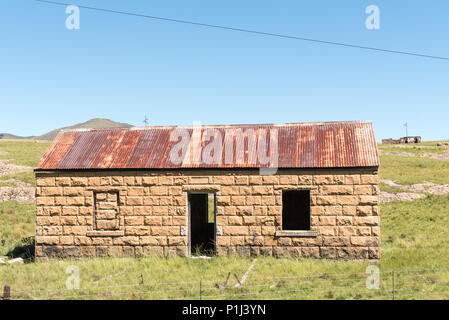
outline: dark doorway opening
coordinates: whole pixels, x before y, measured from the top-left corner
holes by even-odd
[[[215,195],[212,193],[192,193],[188,195],[188,199],[190,215],[190,247],[192,255],[198,254],[203,255],[211,255],[215,254]]]
[[[283,192],[282,197],[282,230],[310,230],[310,190],[289,190]]]

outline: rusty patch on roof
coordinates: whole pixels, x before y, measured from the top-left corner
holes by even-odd
[[[290,168],[334,168],[357,167],[377,167],[379,163],[377,146],[371,122],[363,121],[342,122],[302,123],[275,125],[270,124],[178,127],[115,128],[65,132],[60,132],[37,166],[36,170],[111,169],[216,168],[260,168],[267,167]],[[272,163],[276,154],[276,164]]]

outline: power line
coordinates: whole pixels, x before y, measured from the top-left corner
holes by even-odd
[[[405,55],[449,61],[449,58],[440,56],[428,55],[412,52],[393,50],[359,45],[353,44],[330,41],[308,38],[296,36],[274,33],[225,26],[219,25],[209,24],[177,19],[168,18],[141,14],[95,7],[84,6],[45,0],[36,0],[36,1],[50,4],[67,6],[71,5],[75,5],[80,8],[91,10],[125,15],[172,22],[220,29],[261,35],[289,39],[312,42],[316,43],[354,48],[368,50]]]

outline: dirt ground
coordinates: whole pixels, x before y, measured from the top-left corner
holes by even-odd
[[[16,201],[22,203],[26,203],[33,202],[35,195],[35,191],[34,187],[30,184],[18,180],[12,179],[2,180],[2,182],[7,184],[11,184],[14,186],[0,186],[0,202],[12,201]],[[9,163],[10,160],[0,160],[0,177],[6,175],[12,174],[25,171],[32,170],[31,167],[24,166],[20,166]],[[3,151],[0,151],[0,155],[6,155],[7,153]]]
[[[16,201],[20,203],[29,203],[34,201],[35,195],[35,188],[30,184],[25,183],[14,179],[13,179],[3,181],[5,182],[15,183],[15,186],[6,186],[0,187],[0,202],[12,201]]]
[[[438,160],[449,161],[449,150],[445,151],[445,152],[440,154],[434,153],[428,153],[416,154],[408,152],[402,151],[385,151],[379,150],[379,154],[382,155],[400,156],[409,157],[421,157],[434,159]]]
[[[380,195],[380,202],[382,203],[394,201],[410,201],[416,199],[425,197],[426,193],[431,194],[443,195],[449,193],[449,185],[447,184],[441,185],[430,182],[426,182],[421,184],[405,185],[401,185],[392,180],[381,179],[383,180],[380,180],[390,188],[394,189],[398,189],[398,193],[391,193],[382,191]],[[409,192],[402,192],[407,191]]]

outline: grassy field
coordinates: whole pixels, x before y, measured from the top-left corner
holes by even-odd
[[[419,144],[379,144],[379,150],[387,152],[406,152],[414,154],[419,155],[426,153],[430,153],[441,154],[445,152],[449,148],[437,146],[438,141],[426,141]]]
[[[12,201],[0,203],[0,238],[4,240],[4,244],[1,245],[0,250],[0,256],[5,255],[16,247],[21,245],[21,240],[27,237],[34,236],[35,218],[35,211],[34,204],[22,204]]]
[[[8,153],[6,154],[0,154],[0,159],[7,160],[12,160],[9,162],[16,165],[34,167],[38,162],[51,143],[47,141],[9,140],[0,140],[0,150]],[[35,180],[33,172],[30,169],[29,171],[6,175],[0,177],[0,186],[11,186],[11,183],[4,182],[5,180],[14,179],[35,185]]]
[[[18,165],[34,167],[39,161],[42,156],[49,146],[50,146],[51,142],[46,141],[24,140],[26,141],[18,140],[0,140],[0,150],[9,153],[4,155],[0,155],[0,159],[12,159],[11,163],[17,164]]]
[[[400,184],[410,185],[411,184],[422,183],[426,181],[438,184],[449,184],[449,161],[444,161],[427,158],[393,156],[392,156],[381,156],[381,178],[395,180]]]
[[[171,299],[238,299],[393,299],[393,279],[395,284],[394,299],[449,299],[449,263],[446,258],[449,254],[447,226],[449,222],[449,196],[429,196],[425,198],[407,202],[394,202],[381,205],[382,258],[380,262],[380,289],[366,289],[368,261],[323,260],[263,257],[258,258],[244,285],[245,289],[234,287],[236,283],[234,272],[240,280],[255,258],[231,257],[213,257],[207,260],[176,257],[113,258],[54,261],[16,265],[0,266],[0,286],[10,285],[13,299]],[[428,181],[439,183],[449,183],[448,162],[423,158],[390,156],[381,156],[381,178],[397,179],[399,183],[417,183]],[[5,245],[0,248],[0,255],[5,254],[20,243],[21,239],[34,234],[34,204],[0,203],[0,237],[5,237]],[[12,152],[6,158],[18,157],[17,164],[35,165],[44,150],[43,145],[26,142],[16,142],[4,145],[0,140],[0,150]],[[80,281],[78,290],[67,290],[66,283],[70,279],[70,266],[78,268]],[[230,271],[232,273],[227,287],[223,294],[221,288]],[[21,149],[25,149],[32,161],[19,154]],[[402,149],[407,153],[413,145]]]
[[[412,157],[385,155],[380,156],[381,162],[381,178],[385,179],[396,180],[397,183],[407,185],[426,182],[432,182],[438,184],[449,184],[449,161],[444,161],[422,157],[418,157],[419,154],[427,153],[440,154],[449,150],[449,147],[438,147],[436,141],[422,143],[417,145],[412,144],[408,145],[401,144],[401,145],[380,144],[379,149],[387,152],[391,151],[412,153],[418,156]],[[385,185],[380,184],[384,191],[392,191],[385,189]]]

